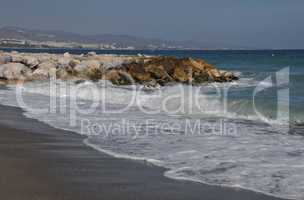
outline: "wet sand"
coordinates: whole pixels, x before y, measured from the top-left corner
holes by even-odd
[[[137,199],[154,200],[166,199],[179,200],[190,200],[194,199],[205,200],[273,200],[278,199],[276,198],[249,191],[207,185],[185,181],[172,180],[163,176],[164,169],[146,163],[114,158],[85,146],[82,142],[84,138],[76,134],[66,131],[56,129],[35,120],[30,119],[23,117],[21,109],[10,107],[0,106],[0,170],[1,174],[0,179],[0,198],[7,200],[102,200],[133,200]]]

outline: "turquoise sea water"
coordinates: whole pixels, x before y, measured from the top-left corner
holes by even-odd
[[[304,199],[304,92],[303,88],[304,80],[304,50],[291,50],[273,51],[264,51],[97,51],[98,54],[158,55],[201,58],[221,69],[230,70],[240,76],[240,80],[232,83],[218,84],[210,84],[199,87],[194,87],[182,85],[167,86],[158,90],[143,91],[136,88],[115,86],[102,81],[95,83],[87,82],[80,84],[82,89],[77,92],[79,100],[77,107],[87,108],[95,102],[104,102],[107,110],[114,111],[126,105],[135,93],[137,106],[133,105],[128,109],[120,113],[106,112],[102,106],[98,105],[96,110],[88,113],[76,112],[75,122],[71,124],[71,117],[76,105],[70,104],[64,104],[64,112],[56,111],[45,113],[41,113],[16,103],[16,92],[18,87],[12,86],[7,90],[0,90],[0,104],[19,106],[25,109],[26,116],[37,119],[58,128],[71,130],[89,137],[84,141],[89,146],[116,157],[139,160],[146,160],[156,165],[167,168],[165,175],[175,179],[185,179],[215,185],[244,188],[280,197],[295,199]],[[50,104],[49,97],[53,95],[49,91],[50,86],[44,82],[25,84],[22,88],[26,104],[36,108],[48,108]],[[89,52],[82,50],[22,50],[18,51],[61,53],[68,51],[73,54],[79,54]],[[57,102],[70,102],[71,96],[60,91],[56,96]],[[138,104],[146,110],[160,110],[150,115],[139,108]],[[90,87],[93,83],[97,88],[96,95],[91,95]],[[193,94],[199,94],[198,102],[193,106]],[[78,87],[74,82],[69,82],[70,91]],[[178,98],[167,99],[175,95],[184,97],[183,102]],[[100,93],[106,93],[105,97],[101,99],[97,98]],[[57,86],[62,88],[62,82],[58,80]],[[173,113],[179,107],[186,108]],[[95,131],[100,135],[88,135]],[[166,110],[161,106],[166,101]],[[126,123],[132,128],[126,129]]]

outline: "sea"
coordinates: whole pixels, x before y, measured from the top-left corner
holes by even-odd
[[[140,161],[166,168],[164,176],[174,179],[185,180],[226,187],[246,189],[288,199],[304,199],[304,50],[228,50],[184,51],[116,51],[99,50],[96,54],[120,55],[165,56],[201,58],[221,69],[234,72],[241,79],[230,83],[211,83],[200,85],[170,85],[159,88],[149,88],[138,85],[128,86],[117,86],[105,81],[92,82],[88,81],[80,82],[53,80],[41,82],[32,82],[0,90],[0,104],[21,107],[25,112],[26,117],[33,118],[57,128],[71,131],[87,136],[84,142],[90,147],[118,158]],[[16,49],[20,52],[43,53],[57,53],[85,54],[91,50],[51,49]],[[15,49],[4,49],[10,51]]]

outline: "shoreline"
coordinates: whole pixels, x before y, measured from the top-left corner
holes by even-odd
[[[0,182],[1,186],[0,196],[4,199],[31,199],[36,198],[43,199],[98,199],[102,198],[109,199],[217,199],[257,199],[261,200],[280,199],[274,197],[251,191],[234,188],[229,188],[218,186],[214,186],[188,181],[170,179],[164,176],[165,169],[142,162],[115,158],[101,152],[97,151],[83,143],[84,137],[74,133],[67,131],[56,129],[36,120],[27,118],[23,116],[23,111],[19,108],[4,106],[0,105],[1,117],[0,115],[1,144],[0,159],[2,164],[0,169],[4,174]],[[17,126],[14,122],[18,122]]]

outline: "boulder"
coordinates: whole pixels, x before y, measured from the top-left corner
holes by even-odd
[[[37,69],[34,70],[31,77],[32,80],[45,80],[50,78],[51,77],[56,75],[56,64],[53,62],[49,61],[45,61],[45,62],[40,63],[37,68]]]
[[[180,65],[180,60],[176,58],[172,57],[151,57],[153,58],[149,58],[143,62],[145,66],[149,66],[153,68],[161,66],[170,76],[173,74],[175,67],[178,67],[176,66]]]
[[[103,75],[102,70],[95,68],[88,68],[86,74],[85,74],[88,78],[89,79],[95,81],[101,80]]]
[[[187,63],[188,62],[192,69],[197,72],[198,71],[206,71],[210,69],[211,69],[215,68],[211,65],[207,63],[203,60],[202,59],[198,59],[187,58],[185,59]]]
[[[48,69],[44,68],[39,68],[37,69],[32,73],[31,78],[33,80],[46,80],[50,78],[51,77],[55,77],[56,75],[56,68],[52,68]]]
[[[139,63],[133,62],[126,65],[126,70],[130,75],[133,78],[139,83],[148,82],[152,80],[151,74],[144,69],[143,63]]]
[[[29,68],[28,68],[24,65],[20,63],[10,63],[6,64],[0,65],[0,79],[9,80],[24,80],[29,76],[31,72]]]
[[[56,78],[59,79],[66,80],[70,78],[70,76],[69,72],[62,68],[58,68],[56,71]]]
[[[80,64],[81,62],[81,61],[74,59],[69,62],[69,66],[73,68]]]
[[[212,68],[214,69],[208,69],[207,72],[210,77],[215,81],[222,79],[221,78],[221,72],[220,74],[219,70]]]
[[[239,80],[238,76],[237,78],[232,72],[223,71],[221,75],[224,82],[229,82]]]
[[[12,62],[21,63],[23,63],[24,59],[24,57],[22,55],[18,54],[11,54],[12,60]]]
[[[74,67],[73,70],[78,77],[87,78],[93,80],[99,80],[101,79],[103,74],[103,70],[102,66],[100,62],[96,60],[86,60],[84,61],[83,61],[79,64]]]
[[[75,80],[74,83],[77,85],[82,84],[86,82],[86,80],[80,79],[79,80]]]
[[[105,75],[103,77],[104,80],[108,80],[112,82],[113,84],[118,85],[129,85],[134,83],[134,81],[133,79],[127,72],[119,70],[113,69],[108,71],[107,71]]]
[[[207,72],[195,72],[193,73],[192,84],[199,84],[211,82],[212,80]]]
[[[0,66],[2,64],[6,64],[10,62],[12,62],[13,58],[12,60],[12,56],[8,55],[7,55],[3,54],[5,55],[0,55]]]
[[[89,57],[93,57],[97,56],[96,52],[95,52],[91,51],[93,52],[88,52],[87,55]]]
[[[157,80],[165,80],[163,81],[168,82],[173,81],[173,79],[167,72],[164,67],[160,65],[161,66],[155,65],[146,65],[145,68],[146,72],[150,73],[153,78]]]
[[[71,58],[72,57],[70,53],[68,52],[67,52],[63,54],[63,57],[66,58]]]
[[[39,65],[39,62],[37,58],[32,56],[27,56],[23,57],[22,63],[29,67],[29,68],[33,69]]]
[[[70,58],[65,57],[61,57],[57,60],[58,64],[58,68],[69,68],[70,67],[69,63],[70,63],[72,59]]]
[[[42,69],[49,70],[56,69],[57,66],[56,63],[55,63],[51,61],[46,61],[44,62],[43,62],[38,65],[38,69]]]
[[[86,70],[87,66],[82,64],[80,64],[76,65],[73,69],[73,71],[74,71],[78,74],[83,74]]]
[[[191,82],[192,80],[192,74],[191,69],[187,68],[183,66],[177,66],[177,68],[176,66],[172,75],[172,77],[173,77],[175,81],[184,83]]]
[[[88,69],[99,69],[100,67],[100,62],[99,62],[95,60],[86,60],[82,61],[78,64],[73,67],[73,68],[77,73],[81,74],[85,73]]]
[[[162,87],[161,86],[157,81],[153,79],[154,80],[149,81],[151,82],[146,82],[144,83],[144,87],[147,89],[151,89],[152,88],[153,89]]]

